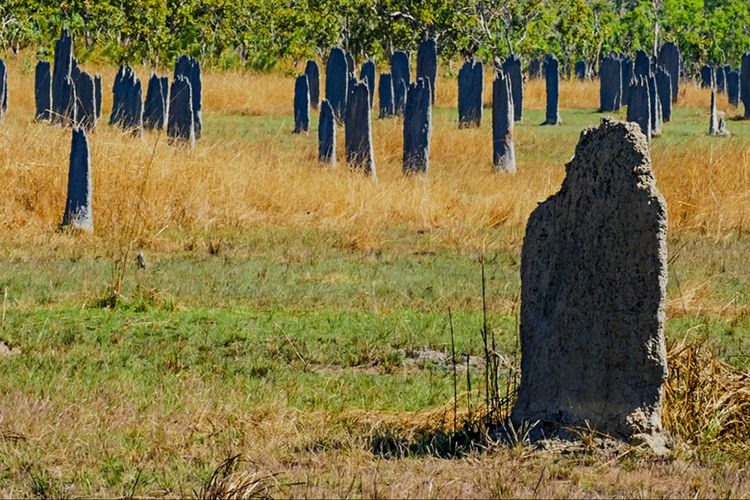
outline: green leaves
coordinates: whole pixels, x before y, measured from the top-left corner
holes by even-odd
[[[41,48],[40,53],[47,53],[64,25],[74,33],[79,58],[100,54],[116,62],[170,64],[179,53],[193,54],[207,63],[225,67],[242,66],[269,70],[281,61],[294,64],[308,57],[323,57],[332,46],[341,45],[361,60],[371,56],[385,61],[395,49],[414,50],[425,36],[436,37],[443,57],[473,54],[488,60],[515,53],[529,58],[552,52],[565,63],[573,64],[576,60],[596,61],[601,53],[611,51],[653,50],[654,39],[675,41],[687,59],[697,65],[709,62],[736,64],[743,52],[750,49],[750,0],[306,0],[66,0],[60,3],[41,0],[6,0],[0,3],[0,49]]]

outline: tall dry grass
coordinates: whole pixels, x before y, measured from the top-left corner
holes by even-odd
[[[429,178],[404,178],[401,173],[402,136],[400,120],[375,121],[373,130],[378,182],[350,172],[341,164],[334,170],[323,168],[316,161],[316,133],[292,138],[290,114],[293,78],[280,75],[205,71],[204,112],[207,133],[193,152],[169,147],[163,135],[149,133],[136,140],[106,125],[106,117],[90,138],[93,169],[95,236],[89,241],[106,242],[123,233],[126,215],[136,209],[140,180],[154,154],[138,222],[138,235],[144,245],[169,245],[164,235],[263,227],[311,228],[341,233],[344,245],[363,249],[388,245],[395,231],[427,233],[431,244],[462,249],[514,245],[520,241],[528,215],[537,203],[558,189],[564,174],[564,163],[572,156],[578,129],[565,136],[529,124],[516,128],[518,175],[494,175],[491,170],[491,118],[488,112],[481,130],[457,130],[454,118],[438,117],[433,128]],[[9,57],[10,111],[0,125],[0,168],[4,196],[0,208],[0,236],[26,242],[47,241],[60,221],[65,197],[71,131],[33,122],[33,72],[29,63]],[[708,142],[697,136],[696,141],[654,146],[653,156],[659,186],[668,200],[672,231],[698,231],[714,234],[745,230],[750,211],[750,159],[744,138]],[[596,82],[562,82],[562,107],[594,109],[599,94]],[[544,82],[534,81],[526,85],[526,109],[543,109]],[[456,99],[456,81],[443,79],[438,83],[438,106],[453,107]],[[104,68],[105,114],[110,108],[114,68]],[[705,98],[705,91],[687,87],[683,101],[688,105]],[[245,134],[256,126],[266,128],[264,133]],[[148,68],[137,68],[141,79],[148,77]],[[343,132],[339,130],[339,155],[343,151]],[[228,122],[224,115],[239,115]]]

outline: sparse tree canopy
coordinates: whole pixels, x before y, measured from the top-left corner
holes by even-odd
[[[737,64],[742,53],[750,48],[750,0],[509,0],[500,2],[487,0],[70,0],[61,3],[47,0],[6,0],[0,3],[0,48],[16,50],[35,47],[43,57],[49,53],[62,26],[69,27],[76,39],[76,50],[80,58],[98,58],[116,62],[172,63],[177,54],[187,53],[200,58],[206,64],[222,67],[248,67],[267,70],[282,62],[294,62],[326,52],[332,46],[341,45],[361,59],[366,57],[385,58],[396,49],[414,50],[418,42],[427,37],[436,37],[444,59],[473,54],[489,60],[512,53],[531,58],[551,51],[566,65],[578,60],[596,61],[601,53],[642,49],[650,51],[667,40],[676,42],[691,64]]]

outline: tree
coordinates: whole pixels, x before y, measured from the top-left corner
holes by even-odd
[[[510,0],[503,2],[498,2],[490,0],[479,0],[463,7],[459,14],[458,19],[465,27],[465,37],[471,44],[466,48],[468,52],[476,53],[488,59],[499,58],[513,54],[518,54],[520,49],[529,38],[538,40],[544,24],[539,21],[548,19],[548,9],[547,0]]]
[[[360,59],[371,56],[386,62],[395,49],[414,50],[423,38],[436,37],[442,59],[472,55],[491,61],[513,54],[531,58],[551,51],[568,64],[580,58],[594,64],[605,51],[631,52],[640,49],[652,52],[666,40],[677,43],[692,72],[705,62],[737,64],[742,53],[750,49],[750,0],[233,0],[13,0],[0,1],[0,49],[20,50],[33,47],[41,57],[47,57],[63,26],[69,28],[76,39],[76,55],[82,59],[97,57],[115,62],[171,64],[180,53],[198,56],[204,64],[226,67],[247,67],[266,70],[283,63],[289,70],[305,57],[323,57],[333,45],[341,45]]]

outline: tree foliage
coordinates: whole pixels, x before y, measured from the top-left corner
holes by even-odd
[[[332,46],[341,45],[359,58],[385,59],[396,49],[414,50],[421,39],[436,37],[444,59],[475,55],[489,61],[514,53],[528,58],[551,52],[568,65],[577,60],[596,61],[601,54],[612,50],[630,52],[637,49],[652,50],[665,41],[676,41],[691,66],[707,63],[737,65],[743,52],[750,50],[750,0],[268,0],[3,0],[0,4],[0,48],[16,51],[27,48],[37,49],[41,58],[49,54],[62,26],[72,30],[80,58],[100,58],[116,62],[171,63],[179,53],[198,56],[204,63],[224,67],[248,67],[266,70],[280,63],[295,63],[307,57],[324,55]]]

